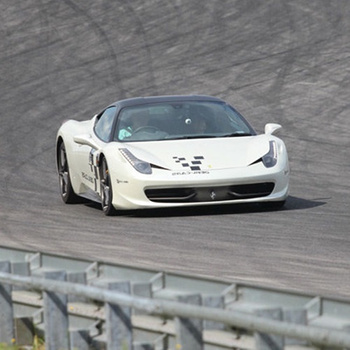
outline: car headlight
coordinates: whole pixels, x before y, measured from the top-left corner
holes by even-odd
[[[120,148],[119,150],[126,160],[139,172],[143,174],[150,174],[152,173],[152,169],[150,164],[147,162],[141,160],[136,157],[126,148]]]
[[[264,164],[266,168],[270,168],[276,165],[277,161],[277,146],[275,141],[270,141],[269,143],[270,147],[269,152],[262,157],[263,164]]]

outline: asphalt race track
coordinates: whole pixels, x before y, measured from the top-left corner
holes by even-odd
[[[160,270],[174,271],[334,296],[350,297],[350,41],[350,4],[348,0],[331,1],[321,0],[254,0],[83,0],[2,0],[0,4],[0,161],[0,245],[134,265]],[[90,118],[112,101],[127,97],[188,93],[208,94],[222,98],[235,105],[261,133],[266,122],[278,122],[284,127],[280,135],[287,144],[292,169],[290,198],[282,211],[265,211],[255,207],[234,206],[179,210],[158,210],[126,213],[110,218],[105,217],[98,205],[64,205],[59,195],[55,161],[55,135],[61,123],[70,118],[81,120]]]

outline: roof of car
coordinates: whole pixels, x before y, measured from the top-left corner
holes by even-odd
[[[192,101],[197,101],[220,102],[225,102],[218,98],[210,96],[202,95],[170,95],[168,96],[161,96],[143,97],[131,98],[118,101],[115,102],[114,105],[117,105],[122,108],[125,107],[145,104],[154,103],[169,102]]]

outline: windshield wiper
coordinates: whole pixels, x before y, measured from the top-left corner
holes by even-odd
[[[170,137],[169,138],[169,139],[174,140],[186,139],[190,139],[207,138],[215,138],[219,136],[215,135],[211,135],[201,134],[199,135],[191,135],[175,137],[174,138]]]
[[[248,136],[252,136],[252,134],[250,133],[245,133],[235,132],[233,133],[221,136],[222,137],[235,137]]]
[[[201,134],[199,135],[191,135],[184,138],[189,139],[204,138],[214,138],[218,136],[214,135],[209,135],[205,134]]]

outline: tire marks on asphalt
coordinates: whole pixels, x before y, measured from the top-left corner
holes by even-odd
[[[0,118],[1,122],[0,135],[0,237],[2,244],[124,263],[129,263],[131,254],[136,265],[163,270],[184,271],[222,278],[257,281],[285,287],[349,294],[350,283],[343,279],[350,267],[348,261],[350,196],[349,177],[350,142],[349,138],[350,44],[348,37],[350,30],[350,3],[346,0],[340,0],[333,4],[325,0],[296,1],[184,0],[115,0],[62,0],[1,0],[0,5]],[[153,213],[128,213],[115,218],[104,218],[98,206],[88,205],[66,206],[61,203],[58,190],[54,154],[56,131],[63,120],[71,118],[81,120],[90,118],[110,102],[124,97],[173,93],[205,93],[224,98],[238,107],[261,133],[266,122],[277,122],[283,125],[281,136],[287,143],[292,167],[291,196],[286,209],[278,212],[269,212],[231,207],[159,211]]]

